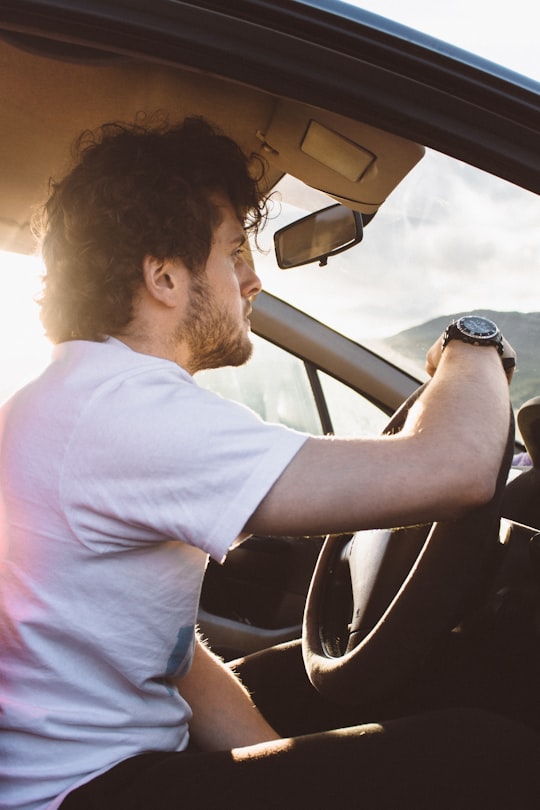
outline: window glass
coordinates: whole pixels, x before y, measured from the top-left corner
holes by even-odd
[[[294,356],[258,336],[253,334],[254,353],[251,359],[246,365],[236,368],[230,367],[199,372],[195,377],[199,384],[214,391],[227,398],[243,403],[259,414],[265,421],[284,424],[289,427],[319,436],[322,432],[320,420],[304,364]]]
[[[319,377],[330,415],[335,435],[339,436],[362,437],[380,435],[389,419],[380,409],[364,397],[339,381],[323,372],[319,372]]]

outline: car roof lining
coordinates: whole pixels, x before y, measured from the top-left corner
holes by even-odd
[[[267,184],[272,188],[284,173],[291,173],[305,183],[366,214],[374,214],[382,202],[422,156],[424,148],[402,138],[318,108],[280,98],[255,88],[195,70],[126,57],[84,47],[12,34],[0,40],[0,100],[4,112],[0,138],[0,155],[3,177],[0,207],[0,248],[31,253],[35,247],[29,228],[33,211],[46,197],[50,177],[60,176],[69,168],[71,144],[80,132],[110,121],[132,121],[140,111],[165,114],[171,121],[181,120],[187,115],[202,115],[235,139],[247,154],[259,153],[267,160]],[[355,173],[356,157],[366,161],[363,171]],[[324,154],[332,154],[330,164]]]

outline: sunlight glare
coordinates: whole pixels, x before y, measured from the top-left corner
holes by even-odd
[[[0,402],[7,398],[18,389],[40,373],[50,359],[51,344],[45,336],[39,318],[39,309],[35,299],[39,293],[41,277],[43,270],[40,260],[35,257],[0,251]]]

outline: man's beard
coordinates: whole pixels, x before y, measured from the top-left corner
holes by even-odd
[[[251,357],[253,350],[252,344],[242,325],[235,322],[229,311],[225,309],[215,297],[204,275],[191,277],[190,293],[187,316],[177,330],[177,339],[184,341],[189,348],[191,362],[189,371],[193,374],[198,371],[226,366],[241,366]]]

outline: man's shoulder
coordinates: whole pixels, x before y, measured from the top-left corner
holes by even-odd
[[[69,385],[79,386],[89,383],[95,386],[125,379],[141,377],[141,383],[146,383],[152,376],[190,383],[194,382],[188,373],[171,361],[155,356],[134,351],[121,341],[114,338],[107,338],[102,342],[77,340],[65,342],[55,347],[52,363],[50,367],[51,376],[56,376]]]

